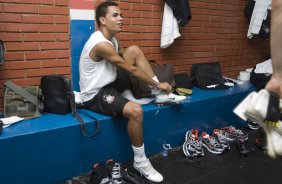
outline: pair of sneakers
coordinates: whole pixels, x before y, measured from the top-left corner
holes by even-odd
[[[260,124],[260,125],[264,130],[266,134],[267,142],[267,152],[270,157],[275,158],[282,155],[282,124],[281,119],[282,116],[281,111],[282,105],[282,101],[276,93],[263,89],[258,92],[252,92],[234,109],[234,113],[238,115],[241,118],[246,121],[249,119]]]
[[[183,152],[185,156],[190,157],[200,156],[204,156],[204,152],[202,147],[202,143],[200,139],[198,137],[198,130],[194,129],[190,129],[192,130],[187,131],[185,135],[185,141],[182,147],[183,147]]]
[[[178,103],[186,99],[186,96],[179,95],[173,94],[175,93],[170,93],[168,94],[164,92],[162,92],[158,94],[155,97],[155,103],[159,104],[168,103]]]
[[[141,176],[143,176],[147,179],[154,182],[158,183],[163,181],[163,177],[159,172],[154,169],[149,159],[144,160],[146,161],[138,162],[134,161],[133,165],[134,169],[138,171],[139,172]]]

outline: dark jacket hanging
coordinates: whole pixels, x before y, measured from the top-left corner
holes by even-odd
[[[178,22],[178,25],[182,27],[183,27],[188,24],[188,22],[191,18],[191,12],[190,5],[188,0],[164,0],[171,8],[173,11],[173,13]]]

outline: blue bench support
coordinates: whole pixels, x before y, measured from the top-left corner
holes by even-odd
[[[0,137],[0,183],[7,184],[21,184],[25,183],[32,184],[42,184],[59,183],[79,174],[87,172],[91,169],[94,163],[103,162],[110,158],[120,162],[130,161],[133,157],[131,146],[126,129],[126,120],[122,118],[114,118],[88,111],[91,114],[98,118],[101,123],[99,134],[94,139],[88,139],[83,136],[80,131],[80,125],[71,114],[63,115],[47,114],[35,119],[19,122],[3,130],[3,134]],[[241,126],[244,122],[239,119],[232,111],[235,106],[251,91],[255,90],[253,86],[249,84],[235,86],[226,90],[202,90],[198,88],[193,88],[193,94],[180,104],[174,105],[159,106],[153,104],[143,105],[144,113],[144,139],[147,156],[161,152],[163,143],[169,143],[173,147],[177,147],[183,145],[185,132],[193,128],[211,133],[214,128],[219,128],[228,125]],[[87,130],[91,131],[95,126],[91,119],[83,116],[86,120]]]

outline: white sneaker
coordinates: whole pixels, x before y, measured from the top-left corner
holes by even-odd
[[[133,166],[139,173],[147,179],[154,182],[158,182],[158,183],[163,181],[163,177],[159,172],[155,170],[148,159],[145,161],[140,163],[136,163],[134,160]]]
[[[282,130],[281,113],[281,109],[282,105],[281,100],[275,93],[263,89],[258,92],[259,93],[253,92],[250,94],[234,109],[234,113],[240,117],[245,120],[249,119],[258,123],[259,123],[264,130],[266,134],[267,140],[268,155],[273,158],[277,157],[278,155],[282,155]]]
[[[184,96],[176,95],[172,93],[166,94],[168,93],[161,93],[157,95],[156,95],[155,99],[155,103],[177,103],[186,99],[186,96]]]

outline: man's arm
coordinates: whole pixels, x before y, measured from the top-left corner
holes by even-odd
[[[98,44],[91,50],[90,58],[94,59],[93,56],[106,59],[109,62],[117,67],[121,68],[126,71],[131,75],[132,75],[146,83],[158,88],[159,89],[166,90],[167,92],[167,89],[163,89],[163,86],[158,83],[151,78],[144,72],[135,66],[130,64],[115,51],[114,47],[110,44],[106,42],[102,42]]]
[[[116,39],[118,44],[118,53],[121,57],[123,54],[123,48],[120,43],[118,39]]]

